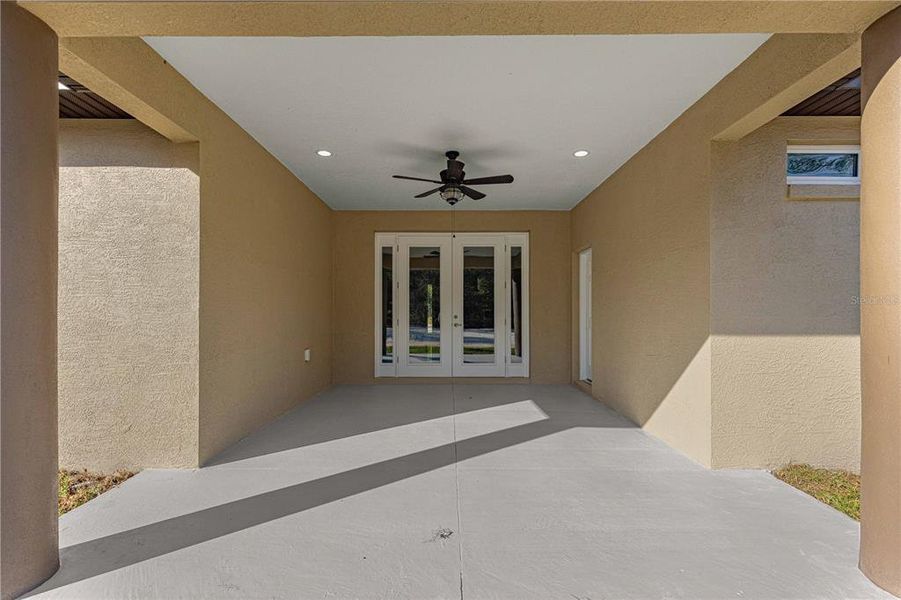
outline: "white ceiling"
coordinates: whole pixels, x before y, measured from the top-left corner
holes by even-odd
[[[457,209],[570,209],[768,38],[759,34],[706,35],[272,38],[156,37],[145,40],[199,89],[277,157],[331,207],[337,209],[447,209],[437,194],[417,201],[413,195],[431,188],[431,184],[391,179],[392,173],[436,179],[447,149],[459,149],[469,178],[508,173],[515,176],[514,184],[480,187],[489,197],[476,202],[466,198]],[[590,156],[577,160],[571,153],[588,148]],[[316,156],[318,148],[334,152],[330,159]]]

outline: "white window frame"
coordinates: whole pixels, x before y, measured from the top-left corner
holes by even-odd
[[[797,175],[786,176],[788,185],[860,185],[860,174],[862,168],[859,145],[791,145],[787,146],[787,155],[794,154],[857,154],[857,169],[858,175],[854,177],[825,177]]]
[[[504,285],[505,295],[505,316],[504,325],[505,335],[509,335],[511,331],[509,321],[512,317],[507,309],[510,302],[512,291],[510,283],[511,279],[512,260],[511,247],[517,246],[522,248],[522,279],[523,291],[520,317],[522,321],[522,361],[518,363],[513,363],[510,351],[512,347],[512,341],[508,339],[506,346],[506,377],[529,377],[530,369],[530,289],[530,246],[528,233],[508,233],[505,237],[504,259],[505,263]]]
[[[400,321],[401,308],[399,304],[401,284],[405,277],[400,274],[402,260],[399,239],[414,237],[424,242],[430,237],[450,238],[451,233],[393,233],[383,232],[374,235],[374,377],[393,377],[416,376],[412,374],[401,374],[397,366],[401,359],[399,351],[399,341],[403,325]],[[480,235],[504,236],[503,272],[503,299],[504,313],[503,328],[507,337],[510,333],[508,310],[512,291],[510,286],[511,256],[511,246],[522,247],[522,280],[523,290],[520,316],[522,320],[522,361],[514,364],[510,355],[510,340],[505,337],[500,345],[504,347],[505,374],[497,377],[516,378],[528,378],[530,371],[530,254],[528,233],[486,232]],[[392,357],[393,363],[381,363],[381,322],[382,312],[381,247],[392,247],[393,285],[392,295],[394,344]],[[450,300],[441,299],[444,306],[451,306]],[[437,374],[431,375],[423,371],[420,376],[442,376]],[[450,293],[451,287],[441,287]],[[462,374],[452,376],[466,377]],[[451,330],[448,322],[447,329]]]

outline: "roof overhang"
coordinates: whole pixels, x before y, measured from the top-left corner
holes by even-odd
[[[901,4],[898,0],[604,0],[560,1],[510,0],[437,1],[433,2],[334,0],[297,2],[133,1],[103,2],[44,0],[22,0],[18,3],[53,27],[61,37],[222,36],[374,36],[525,35],[710,33],[860,33],[875,20]]]

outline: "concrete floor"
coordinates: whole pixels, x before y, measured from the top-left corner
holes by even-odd
[[[662,598],[711,599],[814,599],[889,598],[856,570],[858,524],[762,472],[706,470],[571,387],[503,385],[387,385],[333,388],[226,451],[208,467],[195,471],[149,470],[61,519],[61,571],[31,595],[42,598],[300,598],[645,599]]]

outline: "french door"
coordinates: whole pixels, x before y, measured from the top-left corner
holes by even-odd
[[[422,377],[528,377],[528,234],[482,233],[452,234],[376,234],[376,357],[375,376]]]
[[[426,236],[398,236],[397,247],[399,263],[397,303],[398,311],[397,374],[409,376],[447,376],[451,374],[452,356],[451,318],[452,288],[451,282],[452,240],[448,237]]]
[[[458,234],[453,239],[453,253],[452,270],[453,279],[452,322],[453,374],[460,376],[506,376],[506,340],[504,334],[504,269],[501,264],[504,254],[504,236],[492,235]]]

